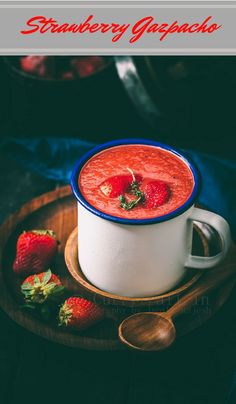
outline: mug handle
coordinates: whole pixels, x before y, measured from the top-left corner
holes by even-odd
[[[209,211],[202,209],[196,208],[194,207],[192,212],[188,220],[194,220],[210,225],[214,229],[215,229],[219,236],[221,241],[222,248],[221,252],[214,256],[208,257],[196,256],[190,255],[184,266],[194,268],[200,269],[204,269],[211,268],[220,263],[225,257],[228,251],[231,244],[231,240],[230,229],[228,224],[225,219],[218,215]]]

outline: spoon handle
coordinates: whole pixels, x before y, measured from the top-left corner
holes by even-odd
[[[236,265],[231,265],[222,269],[224,270],[216,271],[214,270],[207,273],[198,284],[169,309],[165,314],[167,317],[172,318],[184,311],[184,309],[188,308],[206,293],[210,291],[215,289],[219,284],[236,275]]]

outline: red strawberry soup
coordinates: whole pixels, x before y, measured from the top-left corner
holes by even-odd
[[[146,145],[131,144],[117,146],[106,149],[95,155],[86,162],[81,171],[79,177],[79,187],[82,194],[87,201],[95,208],[107,214],[118,217],[132,219],[145,219],[152,218],[168,214],[184,204],[190,196],[193,190],[194,184],[194,179],[191,170],[183,160],[173,153],[158,147]]]

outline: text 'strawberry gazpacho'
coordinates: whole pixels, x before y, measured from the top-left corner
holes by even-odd
[[[107,214],[118,217],[132,219],[145,219],[157,217],[167,214],[175,210],[184,204],[188,199],[192,193],[194,186],[194,180],[192,172],[186,163],[176,155],[170,151],[161,148],[148,145],[137,144],[115,146],[104,150],[90,158],[85,164],[82,169],[79,176],[79,188],[84,198],[95,208]]]

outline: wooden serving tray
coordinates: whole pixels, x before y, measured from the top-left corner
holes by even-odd
[[[76,227],[69,236],[65,248],[65,261],[69,272],[77,283],[79,288],[83,294],[86,294],[88,298],[96,299],[97,302],[103,304],[120,306],[125,307],[140,307],[162,306],[167,306],[173,303],[174,304],[179,297],[184,293],[185,293],[204,275],[204,271],[199,271],[189,268],[184,278],[174,289],[162,294],[145,297],[128,297],[116,295],[102,290],[98,288],[89,282],[83,273],[79,264],[78,253],[78,227]],[[204,235],[196,225],[194,225],[194,230],[195,250],[196,248],[196,237],[199,237],[199,244],[198,248],[202,250],[202,255],[209,256],[209,250],[207,240]],[[158,311],[159,307],[156,308]]]
[[[52,270],[59,275],[63,283],[70,293],[87,297],[86,290],[82,289],[69,273],[64,260],[64,249],[68,238],[77,223],[77,204],[68,185],[43,195],[27,203],[16,213],[9,217],[5,223],[0,227],[0,305],[3,310],[17,323],[28,330],[42,337],[58,343],[73,347],[98,350],[111,350],[124,349],[117,337],[117,326],[120,320],[139,309],[152,310],[152,307],[128,307],[112,306],[112,316],[117,320],[105,319],[98,324],[85,331],[78,333],[58,328],[56,322],[53,324],[44,322],[40,319],[33,316],[20,308],[22,302],[20,292],[20,282],[12,271],[12,265],[15,255],[15,248],[18,235],[24,230],[30,229],[45,228],[53,229],[60,241],[59,253],[53,266]],[[212,316],[224,303],[229,296],[234,285],[232,281],[198,302],[189,310],[176,319],[177,337],[186,334],[200,326]],[[235,261],[236,253],[233,247],[226,262],[231,263]],[[172,302],[168,300],[162,305],[157,306],[159,311],[166,309]],[[199,237],[195,237],[195,250],[201,247],[202,242],[199,242]],[[106,300],[103,304],[110,310]]]

